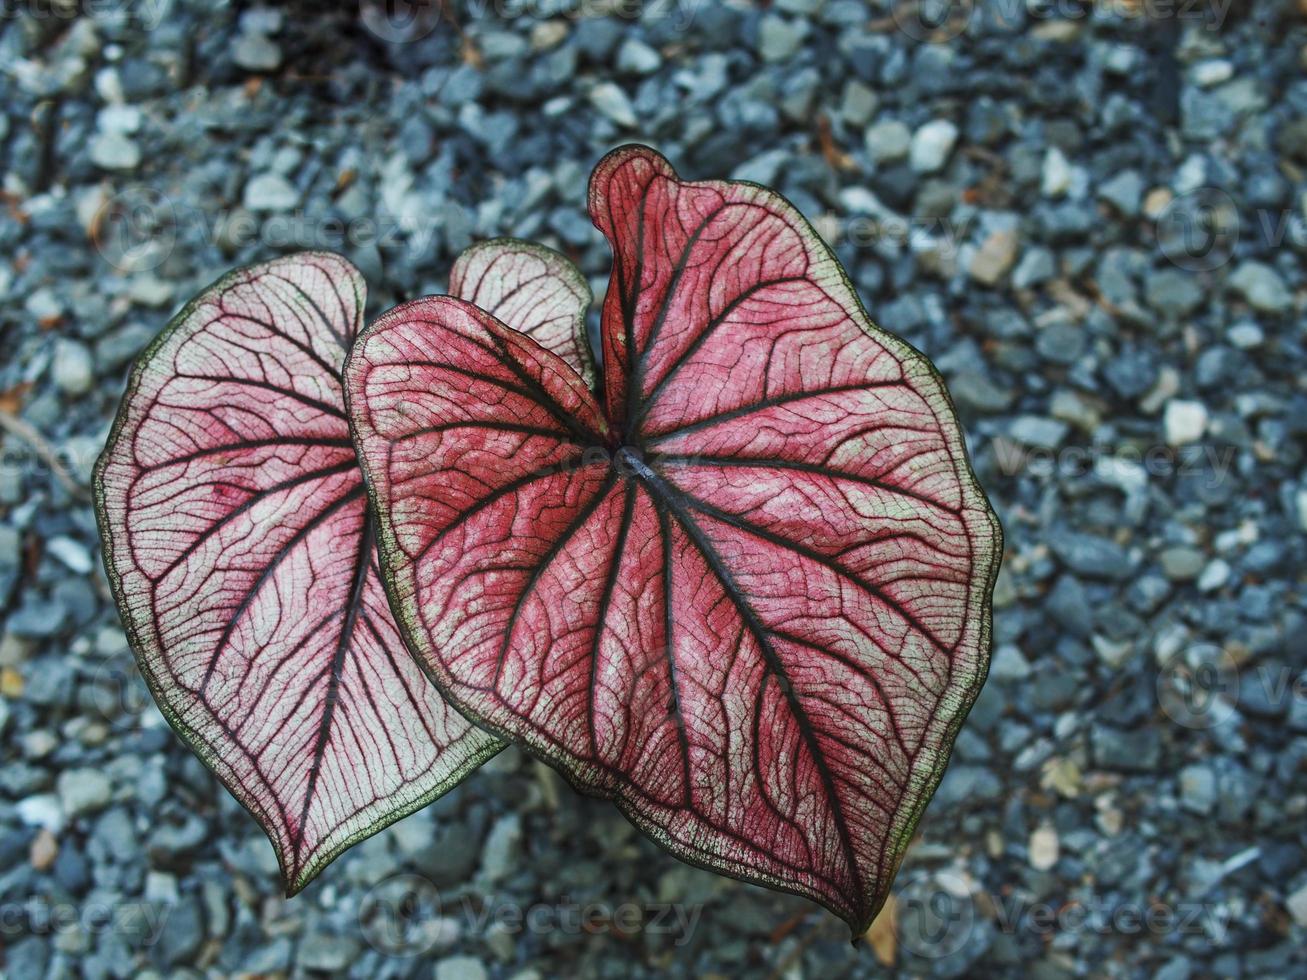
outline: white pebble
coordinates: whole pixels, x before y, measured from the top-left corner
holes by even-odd
[[[1056,147],[1050,147],[1045,154],[1042,170],[1042,182],[1041,189],[1044,196],[1051,197],[1059,197],[1065,195],[1070,188],[1072,181],[1072,169],[1065,155]]]
[[[1195,442],[1201,439],[1206,429],[1208,416],[1206,407],[1200,402],[1188,400],[1172,399],[1166,405],[1164,415],[1164,426],[1166,442],[1171,445],[1182,445]]]
[[[912,169],[919,173],[932,173],[941,169],[946,163],[954,147],[958,137],[958,129],[951,121],[941,119],[929,122],[920,127],[913,136],[909,153],[909,159]]]
[[[54,383],[64,393],[75,396],[86,394],[93,388],[95,379],[93,359],[90,350],[78,341],[61,337],[56,344],[51,370]]]
[[[1029,859],[1031,867],[1036,870],[1043,871],[1049,870],[1057,863],[1059,856],[1059,839],[1055,829],[1051,824],[1045,823],[1032,832],[1029,843]]]
[[[299,203],[299,194],[285,178],[275,173],[262,173],[251,178],[246,185],[243,198],[245,207],[251,211],[284,211],[292,209]]]
[[[50,539],[46,544],[46,550],[72,571],[81,575],[87,574],[92,570],[93,564],[91,554],[84,545],[70,537],[61,535]]]
[[[1215,591],[1225,585],[1231,575],[1231,566],[1225,561],[1219,558],[1210,562],[1204,569],[1197,581],[1197,586],[1200,591],[1207,592]]]
[[[1231,78],[1233,74],[1233,65],[1228,60],[1220,59],[1211,59],[1196,64],[1191,71],[1193,81],[1201,87],[1206,88],[1219,84]]]
[[[141,157],[140,149],[130,138],[118,133],[100,133],[91,140],[89,151],[92,162],[101,168],[107,170],[133,170],[139,165]]]
[[[64,828],[65,816],[58,797],[53,794],[39,794],[20,800],[15,807],[15,811],[20,821],[27,826],[42,827],[56,835]]]
[[[59,776],[57,782],[57,789],[63,812],[69,816],[75,816],[100,810],[110,802],[112,795],[112,785],[107,775],[99,770],[92,768],[64,770]]]
[[[611,120],[621,126],[629,128],[635,127],[638,121],[629,99],[623,90],[613,82],[600,82],[591,90],[590,99],[592,105]]]

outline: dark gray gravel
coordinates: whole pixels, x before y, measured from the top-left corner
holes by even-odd
[[[1307,974],[1307,616],[1307,354],[1307,31],[1300,2],[921,3],[956,15],[931,33],[905,4],[858,0],[632,0],[454,0],[450,19],[386,17],[384,5],[128,0],[5,4],[0,26],[0,408],[40,435],[40,447],[11,425],[0,441],[0,946],[9,978],[174,976],[543,977],[884,975],[877,953],[905,976],[1293,977]],[[296,900],[280,898],[274,856],[255,824],[168,729],[141,686],[106,591],[85,486],[133,357],[183,301],[228,268],[306,246],[342,250],[367,273],[375,309],[443,287],[452,256],[474,239],[504,233],[539,239],[572,253],[602,291],[609,256],[583,210],[587,172],[608,147],[634,138],[656,145],[689,177],[742,176],[775,184],[827,233],[877,319],[933,356],[957,396],[979,473],[1002,516],[1009,546],[996,597],[994,670],[897,883],[898,941],[854,950],[842,923],[807,903],[696,871],[659,852],[606,805],[576,797],[553,773],[510,750],[441,801],[349,852]]]

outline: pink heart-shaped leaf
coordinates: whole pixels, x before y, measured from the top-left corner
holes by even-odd
[[[296,893],[342,850],[436,798],[501,747],[501,742],[474,728],[446,704],[406,651],[388,607],[375,561],[374,526],[345,416],[340,370],[362,322],[365,286],[356,269],[336,255],[305,253],[235,272],[202,293],[176,317],[138,361],[96,474],[95,491],[108,577],[143,674],[166,718],[266,830],[277,852],[288,893]]]
[[[591,178],[590,212],[616,253],[600,331],[605,364],[599,399],[564,360],[469,304],[445,296],[408,303],[383,316],[360,339],[345,369],[351,424],[378,511],[383,573],[409,645],[453,704],[489,729],[519,740],[588,793],[613,799],[636,825],[684,860],[817,900],[863,933],[879,908],[988,666],[992,588],[1001,550],[1000,527],[966,461],[963,440],[942,382],[922,354],[871,324],[837,261],[803,218],[778,195],[750,183],[680,181],[665,159],[644,147],[625,147],[604,158]]]

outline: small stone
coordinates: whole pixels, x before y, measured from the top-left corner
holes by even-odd
[[[1009,434],[1018,441],[1028,446],[1047,448],[1055,448],[1061,444],[1068,432],[1068,425],[1056,419],[1032,415],[1022,415],[1013,420],[1009,427]]]
[[[1082,355],[1086,341],[1085,332],[1076,324],[1067,320],[1058,320],[1041,329],[1036,337],[1036,350],[1044,359],[1057,364],[1068,365],[1075,363]]]
[[[1200,402],[1190,400],[1172,399],[1167,404],[1164,412],[1163,425],[1166,442],[1170,445],[1177,446],[1196,442],[1202,438],[1207,427],[1208,415],[1206,407]]]
[[[1302,886],[1288,896],[1286,900],[1286,907],[1297,925],[1301,927],[1307,927],[1307,881]]]
[[[19,801],[14,808],[19,820],[27,826],[42,827],[56,834],[64,827],[65,815],[58,796],[46,793],[27,797]]]
[[[1041,769],[1041,787],[1052,789],[1065,798],[1072,799],[1078,797],[1082,786],[1082,773],[1079,765],[1071,758],[1055,756],[1045,761]]]
[[[842,97],[840,113],[845,121],[854,126],[865,126],[875,114],[879,104],[879,98],[873,90],[858,80],[852,79],[846,83]]]
[[[637,38],[629,38],[622,43],[618,53],[617,64],[620,71],[641,75],[651,74],[661,67],[662,59],[658,51]]]
[[[1098,196],[1113,206],[1125,216],[1133,216],[1138,213],[1144,188],[1143,178],[1137,171],[1127,170],[1114,176],[1099,187]]]
[[[1019,246],[1018,232],[1014,229],[996,230],[986,238],[975,252],[968,270],[973,279],[987,286],[994,286],[1005,276],[1015,261]]]
[[[1265,339],[1264,331],[1256,324],[1248,321],[1243,321],[1230,327],[1227,332],[1227,337],[1232,344],[1239,349],[1246,350],[1254,349],[1261,346]]]
[[[917,173],[932,173],[941,169],[946,163],[956,143],[958,136],[958,129],[950,120],[937,119],[923,125],[913,134],[909,154],[910,167]]]
[[[951,380],[949,389],[955,401],[958,405],[975,411],[979,413],[990,414],[1004,411],[1012,402],[1014,394],[1010,389],[999,386],[986,375],[978,371],[964,370]]]
[[[1132,576],[1131,563],[1122,548],[1111,539],[1088,533],[1068,532],[1064,530],[1050,535],[1050,546],[1061,561],[1073,571],[1092,578],[1115,579],[1126,579]]]
[[[59,853],[59,845],[55,836],[47,828],[41,828],[33,839],[29,851],[29,863],[36,871],[45,872],[52,867]]]
[[[1174,317],[1184,316],[1197,307],[1205,299],[1205,294],[1192,275],[1177,269],[1162,269],[1147,276],[1145,282],[1145,296],[1149,305],[1153,308]]]
[[[900,160],[908,155],[912,142],[911,130],[899,120],[887,120],[875,124],[867,130],[865,141],[867,150],[873,161],[878,164],[888,163]]]
[[[485,966],[479,960],[470,956],[461,955],[444,958],[438,961],[435,966],[434,974],[435,980],[487,980],[488,974]]]
[[[158,954],[167,965],[174,966],[192,962],[205,937],[202,908],[196,897],[188,895],[169,909],[165,927],[159,935]]]
[[[1158,556],[1158,560],[1164,574],[1170,581],[1188,581],[1198,577],[1205,564],[1205,555],[1198,549],[1186,546],[1174,546],[1163,549]]]
[[[299,192],[281,175],[274,173],[263,173],[254,176],[246,184],[243,197],[244,207],[251,211],[287,211],[296,207],[300,200]]]
[[[91,555],[87,548],[79,542],[69,537],[60,535],[53,538],[46,542],[46,550],[68,568],[77,574],[84,575],[89,574],[94,566]]]
[[[1102,768],[1130,772],[1149,772],[1156,768],[1161,756],[1160,734],[1157,728],[1151,727],[1135,730],[1123,730],[1112,726],[1100,724],[1094,726],[1091,736],[1091,744],[1095,763]]]
[[[482,848],[481,865],[481,872],[487,881],[494,883],[509,877],[515,870],[522,837],[521,819],[516,813],[501,818],[492,827]]]
[[[1144,397],[1140,399],[1139,406],[1145,413],[1152,414],[1160,410],[1166,402],[1179,392],[1181,385],[1181,379],[1178,371],[1170,365],[1165,365],[1155,372],[1156,381]]]
[[[54,355],[51,368],[52,379],[57,387],[66,394],[74,396],[84,395],[93,389],[95,380],[94,362],[90,351],[83,343],[67,338],[59,338],[55,345]]]
[[[1171,203],[1174,198],[1174,194],[1169,187],[1157,187],[1147,192],[1142,203],[1142,214],[1152,220],[1157,220]]]
[[[1039,871],[1046,871],[1052,868],[1057,863],[1059,856],[1059,839],[1056,830],[1051,824],[1043,823],[1031,833],[1028,849],[1030,866]]]
[[[1295,496],[1295,504],[1297,523],[1300,530],[1307,531],[1307,487],[1303,487],[1298,490]]]
[[[939,787],[936,797],[938,804],[946,808],[959,805],[970,805],[974,803],[999,799],[1003,793],[1003,784],[996,774],[991,770],[982,766],[955,763],[949,767]]]
[[[532,50],[536,52],[549,51],[561,44],[569,35],[569,26],[566,21],[559,19],[536,23],[532,28],[530,35],[530,45]]]
[[[1263,313],[1283,313],[1292,307],[1292,296],[1278,272],[1266,264],[1251,260],[1243,263],[1228,279],[1229,286],[1244,297],[1253,308]]]
[[[792,57],[802,43],[807,32],[806,22],[792,20],[773,14],[768,14],[762,18],[758,30],[758,52],[764,62],[782,62]]]
[[[635,127],[638,121],[630,101],[625,92],[613,82],[600,82],[593,87],[590,93],[590,101],[598,111],[620,126],[627,128]]]
[[[1224,560],[1218,558],[1209,563],[1198,577],[1197,586],[1200,591],[1205,592],[1216,591],[1226,584],[1230,577],[1232,570],[1229,564]]]
[[[1072,169],[1066,157],[1058,147],[1049,147],[1044,158],[1041,177],[1041,192],[1046,197],[1059,197],[1065,195],[1070,188],[1072,181]]]
[[[261,33],[245,32],[238,37],[232,49],[232,60],[240,67],[252,72],[272,72],[280,67],[282,60],[282,53],[279,45]]]
[[[134,106],[110,104],[101,109],[97,115],[96,128],[100,133],[130,136],[139,131],[142,117],[139,109]]]
[[[1181,805],[1192,812],[1202,814],[1210,813],[1217,800],[1217,781],[1215,773],[1209,766],[1202,764],[1186,765],[1180,772],[1179,783]]]
[[[103,809],[110,802],[112,795],[112,785],[108,776],[99,769],[91,768],[68,769],[60,773],[57,782],[57,789],[63,812],[71,818]]]
[[[91,160],[97,166],[105,170],[124,171],[133,170],[140,164],[141,152],[137,144],[127,136],[117,133],[99,133],[91,139],[89,150]]]
[[[1233,65],[1226,59],[1211,59],[1197,63],[1191,70],[1191,76],[1195,84],[1205,88],[1209,88],[1229,80],[1233,74]]]
[[[170,873],[151,870],[145,875],[144,896],[151,903],[170,905],[177,903],[179,895],[177,877]]]
[[[990,676],[999,680],[1022,680],[1030,674],[1030,665],[1018,647],[1010,643],[1001,645],[995,650],[990,669]]]
[[[1018,289],[1026,289],[1052,279],[1056,272],[1055,258],[1051,250],[1040,246],[1026,249],[1012,276],[1012,285]]]
[[[346,936],[327,934],[319,934],[305,938],[300,944],[297,956],[297,965],[304,970],[318,971],[337,976],[358,958],[358,945],[354,940]]]

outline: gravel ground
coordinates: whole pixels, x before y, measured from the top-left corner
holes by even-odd
[[[954,18],[935,28],[877,1],[454,0],[451,21],[386,16],[381,8],[162,0],[34,0],[0,18],[0,407],[5,424],[0,482],[0,946],[9,978],[308,975],[361,977],[738,976],[1292,977],[1307,974],[1307,703],[1303,571],[1307,564],[1307,319],[1307,34],[1297,0],[1228,6],[1207,0],[952,4]],[[366,272],[375,309],[442,288],[452,256],[477,237],[513,233],[572,253],[602,293],[609,255],[583,209],[587,173],[606,148],[635,138],[658,146],[688,177],[746,176],[778,187],[833,241],[877,320],[931,354],[950,383],[1009,542],[997,596],[994,670],[898,881],[898,928],[855,950],[843,924],[810,904],[685,867],[644,840],[609,806],[574,796],[552,772],[510,749],[439,802],[347,853],[296,900],[281,898],[272,850],[252,821],[170,731],[144,693],[106,590],[85,486],[133,357],[185,299],[230,267],[310,245],[343,251]]]

